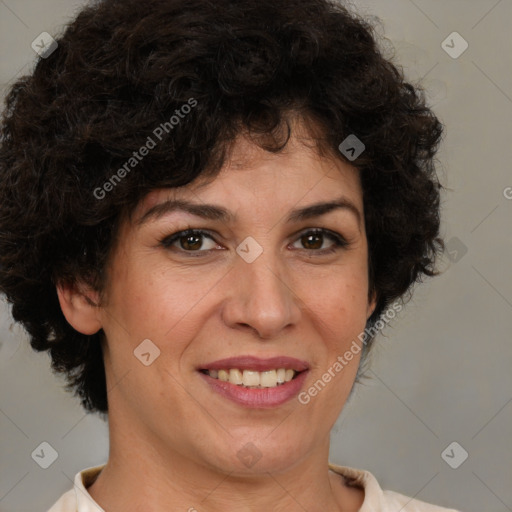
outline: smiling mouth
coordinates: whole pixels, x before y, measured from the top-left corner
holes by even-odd
[[[234,368],[222,369],[218,370],[214,369],[201,369],[200,372],[213,378],[225,382],[242,387],[252,389],[257,389],[274,388],[287,383],[296,378],[302,372],[291,369],[278,368],[265,371],[245,370]]]

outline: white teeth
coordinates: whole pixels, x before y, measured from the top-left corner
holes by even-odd
[[[231,369],[213,370],[208,370],[209,376],[220,380],[226,382],[237,385],[254,388],[270,388],[283,384],[292,380],[296,373],[294,369],[287,369],[281,368],[261,372],[250,370]]]
[[[263,387],[273,387],[277,386],[277,371],[275,370],[271,370],[269,371],[261,372],[260,377],[260,385]]]
[[[229,372],[229,382],[230,382],[237,385],[241,385],[243,382],[242,374],[240,370],[236,369],[230,369]]]
[[[260,376],[259,372],[255,371],[245,370],[243,372],[242,382],[244,386],[259,386],[260,384]]]

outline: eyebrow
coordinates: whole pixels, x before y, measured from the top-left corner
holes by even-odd
[[[167,214],[178,211],[182,211],[204,219],[216,221],[221,221],[225,223],[233,223],[238,218],[235,214],[220,206],[212,204],[199,204],[177,199],[179,200],[168,200],[155,205],[146,211],[137,222],[138,225],[142,225],[152,219],[157,219]],[[358,208],[350,201],[347,198],[341,197],[332,201],[326,202],[320,202],[291,211],[286,220],[287,223],[299,222],[321,216],[336,210],[345,210],[351,212],[357,219],[359,226],[361,223],[361,214]]]

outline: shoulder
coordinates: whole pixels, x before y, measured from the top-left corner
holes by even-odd
[[[384,500],[390,512],[399,510],[402,512],[459,512],[459,511],[438,506],[431,504],[391,491],[385,490],[383,492]]]
[[[368,471],[333,464],[329,462],[329,469],[343,476],[347,485],[358,487],[364,490],[364,500],[360,512],[435,512],[460,512],[454,509],[450,509],[430,504],[407,496],[396,492],[382,489],[373,474]]]
[[[77,508],[76,497],[74,489],[70,489],[70,490],[63,494],[59,499],[47,512],[76,512]]]
[[[106,464],[101,465],[87,468],[79,472],[75,475],[73,488],[63,494],[58,500],[47,512],[105,512],[92,498],[88,492],[87,489],[95,480]]]

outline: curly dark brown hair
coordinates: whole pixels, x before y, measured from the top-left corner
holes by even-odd
[[[421,88],[406,82],[401,69],[381,54],[373,25],[336,2],[324,0],[106,0],[86,6],[57,39],[58,49],[38,61],[32,74],[19,79],[8,93],[1,126],[0,177],[0,289],[12,306],[12,317],[26,327],[34,350],[51,352],[52,370],[66,374],[68,390],[74,390],[86,411],[107,413],[108,408],[102,348],[103,330],[92,336],[79,333],[68,324],[59,305],[55,284],[85,282],[100,292],[104,285],[106,264],[123,216],[131,213],[148,192],[157,188],[184,186],[199,176],[215,176],[225,160],[228,149],[242,129],[253,135],[263,149],[278,153],[290,138],[290,118],[299,114],[322,128],[317,147],[348,161],[337,148],[348,135],[354,134],[365,144],[365,151],[351,164],[360,169],[369,252],[369,293],[377,292],[378,304],[366,327],[372,327],[392,301],[409,296],[415,282],[438,273],[434,264],[444,245],[439,235],[441,186],[436,175],[434,158],[442,133],[442,125],[426,104]],[[136,171],[129,172],[126,165],[135,152],[157,136],[156,127],[167,137],[136,164]],[[180,116],[179,124],[172,122],[172,116]],[[373,338],[366,341],[366,352]]]

